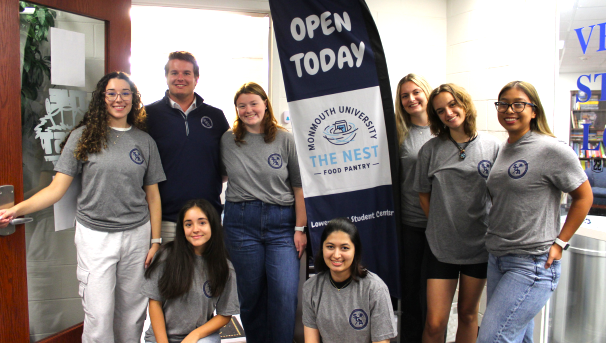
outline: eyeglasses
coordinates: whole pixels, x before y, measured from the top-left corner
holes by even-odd
[[[119,95],[123,101],[127,101],[132,99],[133,93],[134,92],[128,91],[123,91],[119,93],[114,91],[108,91],[110,92],[105,92],[106,99],[110,101],[115,101]]]
[[[526,102],[515,102],[510,104],[505,102],[495,102],[495,107],[497,111],[503,113],[507,111],[510,106],[514,112],[517,113],[524,111],[526,105],[536,108],[537,106],[534,104]]]

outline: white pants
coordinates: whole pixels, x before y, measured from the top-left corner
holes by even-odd
[[[144,276],[144,264],[150,245],[151,228],[149,221],[145,224],[135,229],[115,232],[107,232],[92,230],[83,226],[79,223],[76,224],[75,242],[77,250],[77,276],[79,283],[79,290],[85,314],[82,343],[139,343],[146,315],[147,298],[141,294],[141,287]]]
[[[161,232],[162,244],[172,241],[174,241],[176,234],[176,223],[168,221],[162,221],[161,226]]]

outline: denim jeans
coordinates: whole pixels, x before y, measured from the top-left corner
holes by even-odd
[[[294,334],[295,318],[299,277],[299,258],[294,244],[295,206],[282,206],[264,203],[260,201],[225,203],[224,227],[227,247],[236,273],[242,323],[245,331],[247,343],[292,343]]]
[[[559,260],[554,260],[552,264],[548,269],[544,268],[548,255],[547,253],[542,255],[507,255],[499,257],[489,254],[487,285],[487,307],[481,325],[477,343],[517,342],[532,343],[533,339],[534,318],[546,303],[556,288],[560,278],[561,264]]]

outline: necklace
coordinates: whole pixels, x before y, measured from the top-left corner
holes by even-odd
[[[120,134],[116,135],[116,138],[113,142],[115,146],[116,143],[119,139],[126,131],[122,131]]]
[[[459,151],[459,156],[460,160],[464,160],[466,157],[465,150],[468,146],[477,136],[471,137],[469,139],[464,145],[462,148],[449,134],[449,139],[452,141]]]
[[[116,128],[112,128],[115,130],[119,132],[116,136],[116,139],[114,140],[113,141],[114,146],[122,135],[123,136],[128,130],[129,132],[130,127],[124,130],[119,130]],[[114,135],[113,134],[110,129],[110,134]]]
[[[345,288],[351,283],[352,279],[351,277],[347,280],[344,283],[340,288],[338,287],[337,286],[334,281],[333,281],[331,276],[329,276],[330,281],[332,286],[339,291]]]

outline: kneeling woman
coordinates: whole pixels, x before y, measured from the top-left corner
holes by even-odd
[[[142,293],[149,298],[149,310],[152,327],[146,332],[145,341],[163,343],[173,342],[196,343],[220,343],[219,329],[230,321],[231,316],[239,313],[235,273],[233,268],[227,257],[219,216],[214,208],[208,201],[200,199],[187,202],[178,215],[175,240],[163,246],[145,274],[146,280],[143,286]]]
[[[305,343],[334,342],[362,343],[377,342],[389,342],[397,333],[389,292],[386,285],[377,275],[364,269],[360,262],[362,250],[359,234],[355,225],[346,218],[337,218],[330,221],[321,235],[321,248],[315,259],[315,267],[318,274],[306,281],[303,287],[303,316]]]

